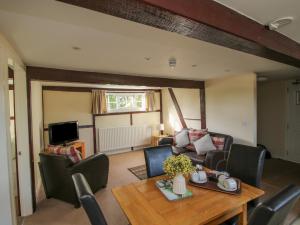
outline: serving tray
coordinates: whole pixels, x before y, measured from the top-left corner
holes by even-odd
[[[241,192],[241,181],[238,179],[237,178],[233,178],[237,183],[237,190],[233,191],[228,191],[221,189],[217,186],[217,179],[208,175],[208,181],[205,183],[197,183],[193,182],[190,178],[189,183],[190,185],[195,186],[201,188],[202,188],[219,192],[225,193],[233,195],[239,195]]]

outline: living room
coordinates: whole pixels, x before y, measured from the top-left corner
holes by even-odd
[[[157,6],[154,2],[139,2],[137,6],[130,0],[122,11],[114,11],[119,7],[117,3],[107,3],[99,8],[71,1],[31,0],[26,3],[2,0],[0,8],[0,30],[1,70],[4,75],[1,79],[4,110],[1,114],[2,149],[6,149],[1,160],[1,175],[5,209],[1,210],[5,216],[3,224],[90,224],[83,208],[76,209],[72,204],[50,194],[47,178],[41,172],[41,153],[52,151],[53,147],[69,141],[78,151],[83,161],[100,153],[106,155],[110,165],[105,170],[108,180],[94,193],[108,224],[138,224],[119,203],[119,199],[111,192],[117,188],[147,178],[144,148],[157,145],[166,138],[171,139],[185,129],[208,132],[214,144],[214,133],[223,135],[215,138],[232,137],[232,144],[255,147],[261,143],[274,159],[266,160],[262,180],[263,200],[273,196],[285,186],[293,183],[299,185],[297,174],[299,170],[297,147],[297,126],[292,126],[286,138],[286,120],[296,125],[297,113],[284,114],[281,107],[291,101],[289,112],[296,111],[300,95],[284,95],[287,83],[292,93],[298,93],[299,63],[296,53],[278,48],[267,42],[255,40],[224,28],[210,25],[201,18],[194,18],[177,9],[162,10],[166,5]],[[75,125],[74,137],[65,137],[63,141],[54,141],[54,126]],[[189,157],[194,165],[201,164],[215,171],[220,158],[208,162],[208,154],[201,158],[195,151]],[[274,41],[278,35],[298,50],[299,44],[276,31],[265,29],[261,32]],[[186,7],[194,7],[219,10],[220,4],[215,2],[202,5],[195,3],[182,3]],[[299,201],[288,216],[286,224],[296,223],[299,213]],[[163,14],[166,21],[173,21],[173,25],[165,25],[154,19],[160,15],[149,13],[150,8]],[[206,26],[207,37],[197,30],[199,25]],[[129,13],[131,9],[141,10],[138,17]],[[11,122],[9,134],[6,129],[8,116]],[[149,17],[143,21],[143,13]],[[237,18],[244,19],[243,15],[238,14]],[[288,156],[285,149],[291,149]],[[224,6],[221,10],[230,10]]]

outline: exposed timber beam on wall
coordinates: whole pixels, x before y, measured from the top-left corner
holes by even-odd
[[[216,44],[247,53],[295,66],[300,67],[300,44],[277,32],[268,30],[262,25],[212,0],[149,0],[87,0],[83,1],[73,0],[58,0],[58,1],[78,6],[125,19],[168,31],[178,33],[186,36]]]
[[[206,121],[206,106],[205,93],[205,89],[200,89],[200,106],[201,122],[201,129],[205,129],[207,128]]]
[[[172,88],[168,88],[171,98],[174,104],[175,108],[177,112],[177,114],[180,120],[182,127],[183,128],[187,128],[187,126],[181,110],[175,95],[173,90]]]
[[[113,74],[94,72],[90,72],[67,70],[57,69],[37,67],[27,66],[27,74],[31,80],[51,81],[66,82],[77,82],[81,83],[104,84],[129,85],[143,86],[156,87],[166,87],[189,88],[204,88],[204,81],[183,80],[179,79],[173,79],[153,77],[135,76],[127,75]]]

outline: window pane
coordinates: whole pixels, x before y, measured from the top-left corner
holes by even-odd
[[[136,102],[136,106],[139,108],[142,108],[143,105],[142,102]]]
[[[115,103],[109,103],[109,109],[112,110],[116,110],[117,108],[117,104]]]
[[[136,95],[135,98],[136,101],[142,101],[142,95]]]
[[[126,106],[126,96],[119,96],[118,102],[119,104],[119,108],[125,108]]]
[[[108,98],[109,102],[116,102],[116,96],[114,95],[109,95]]]

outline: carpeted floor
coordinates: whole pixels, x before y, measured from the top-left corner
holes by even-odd
[[[128,221],[111,193],[111,188],[140,180],[135,175],[130,172],[128,168],[132,168],[145,164],[143,151],[134,151],[132,152],[109,156],[110,162],[109,181],[106,189],[99,190],[95,195],[104,213],[109,225],[128,225]],[[90,225],[86,215],[82,208],[76,209],[73,206],[55,199],[48,199],[38,204],[36,212],[31,216],[25,218],[24,225]],[[300,185],[300,164],[293,163],[281,160],[274,159],[266,161],[263,177],[263,188],[266,192],[265,199],[288,184],[293,183]],[[300,217],[300,201],[299,201],[289,216],[286,225],[290,224],[296,217]]]

